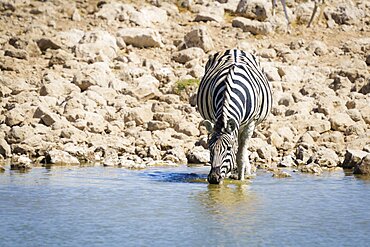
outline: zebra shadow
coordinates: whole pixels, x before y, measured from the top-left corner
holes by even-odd
[[[181,172],[161,171],[154,171],[152,172],[147,172],[143,174],[144,176],[149,177],[149,178],[159,182],[178,183],[208,183],[207,180],[207,174],[198,173],[190,172]]]

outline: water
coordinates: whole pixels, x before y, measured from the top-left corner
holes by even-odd
[[[353,176],[345,176],[342,172],[330,173],[321,176],[294,174],[292,178],[278,179],[272,178],[271,174],[260,172],[256,178],[246,183],[226,183],[220,186],[204,183],[209,168],[199,167],[155,168],[137,171],[114,168],[94,167],[82,167],[60,168],[36,168],[26,174],[8,170],[0,176],[0,246],[121,246],[370,246],[370,182]]]

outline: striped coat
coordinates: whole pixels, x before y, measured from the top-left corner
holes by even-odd
[[[253,133],[254,127],[263,121],[268,115],[271,110],[272,102],[272,95],[269,83],[255,56],[246,52],[236,49],[232,49],[221,53],[217,53],[210,57],[205,68],[205,73],[202,79],[198,90],[197,99],[197,108],[201,115],[205,120],[205,124],[207,128],[211,133],[209,141],[209,145],[211,153],[211,173],[220,173],[221,178],[226,176],[238,167],[239,179],[243,179],[244,175],[245,165],[250,166],[245,153],[247,152],[246,143]],[[219,146],[215,152],[214,144],[219,142]],[[250,167],[247,167],[247,173],[250,173]],[[213,162],[216,157],[218,162]]]

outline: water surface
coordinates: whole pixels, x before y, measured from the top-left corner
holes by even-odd
[[[273,178],[270,173],[260,172],[256,178],[245,183],[226,183],[222,185],[209,185],[205,182],[209,167],[196,167],[154,168],[143,170],[128,170],[116,168],[92,167],[57,167],[49,169],[36,168],[27,173],[8,170],[0,176],[0,246],[173,246],[370,246],[370,182],[353,176],[346,176],[343,172],[329,173],[319,176],[299,174],[294,173],[292,178],[279,179]]]

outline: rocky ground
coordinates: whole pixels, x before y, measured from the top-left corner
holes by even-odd
[[[275,167],[296,167],[303,172],[321,173],[324,169],[354,168],[355,173],[369,173],[370,161],[370,5],[367,1],[331,0],[321,7],[321,16],[316,16],[312,27],[306,28],[315,3],[309,1],[287,1],[290,26],[286,22],[280,2],[273,16],[271,1],[252,0],[245,6],[239,5],[239,0],[209,1],[98,1],[93,0],[65,1],[0,0],[0,164],[10,164],[12,169],[24,169],[47,164],[78,164],[84,162],[92,162],[110,166],[137,168],[161,164],[207,163],[210,155],[206,149],[206,132],[194,105],[194,95],[208,55],[220,50],[236,47],[257,54],[273,88],[274,106],[269,119],[259,126],[250,143],[250,158],[256,166],[275,170],[275,176],[287,176]]]

